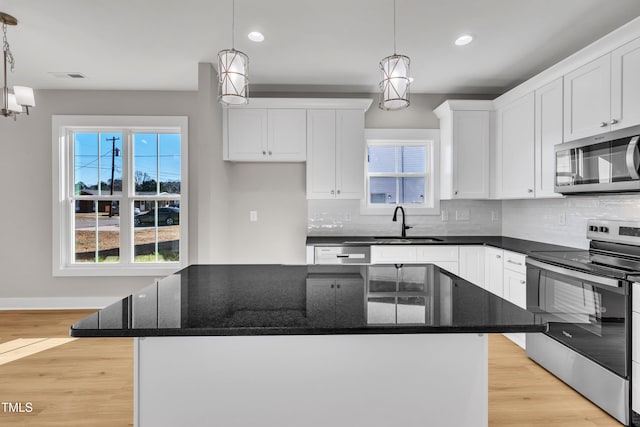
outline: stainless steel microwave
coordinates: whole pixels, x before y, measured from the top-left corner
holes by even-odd
[[[620,192],[640,192],[640,125],[574,141],[555,145],[555,192],[565,194]]]

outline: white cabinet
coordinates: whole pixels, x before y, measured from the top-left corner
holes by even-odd
[[[464,279],[484,288],[485,284],[485,247],[481,245],[476,245],[472,246],[459,246],[459,276]]]
[[[534,167],[535,163],[534,154],[534,92],[530,93],[506,105],[499,107],[496,111],[496,169],[495,196],[500,199],[519,198],[534,198]]]
[[[476,199],[489,198],[490,188],[490,151],[492,102],[479,100],[447,100],[433,111],[440,120],[440,134],[441,138],[440,157],[440,199]]]
[[[306,310],[308,322],[314,326],[331,328],[336,327],[348,327],[361,326],[365,324],[364,305],[364,281],[361,276],[352,274],[346,275],[326,275],[316,274],[308,277],[306,281]]]
[[[454,274],[458,274],[458,246],[442,245],[375,245],[371,247],[371,264],[434,264]]]
[[[225,160],[241,161],[302,162],[306,160],[306,111],[302,109],[235,108],[234,108],[224,110],[226,126],[225,138],[226,150]]]
[[[359,199],[363,197],[364,185],[364,156],[365,152],[364,131],[364,110],[353,110],[347,109],[341,110],[313,109],[307,111],[307,199]]]
[[[540,88],[535,91],[535,194],[535,198],[550,197],[561,197],[561,195],[554,192],[555,174],[555,155],[554,146],[563,142],[563,79],[559,78],[554,81]]]
[[[521,254],[505,250],[503,252],[503,281],[504,299],[526,310],[526,256]],[[521,347],[525,348],[525,333],[509,333],[504,335]]]
[[[485,289],[500,297],[504,297],[503,284],[503,250],[491,247],[485,247]]]
[[[564,128],[564,140],[569,141],[640,124],[640,100],[637,95],[640,91],[640,39],[636,39],[597,59],[565,75],[564,79],[565,85],[564,108],[565,115]]]

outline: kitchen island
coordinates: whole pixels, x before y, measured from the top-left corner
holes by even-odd
[[[487,427],[487,333],[545,331],[545,325],[528,312],[434,265],[380,266],[193,265],[79,321],[70,327],[72,337],[134,337],[134,421],[137,426],[211,425],[222,426],[461,426]]]

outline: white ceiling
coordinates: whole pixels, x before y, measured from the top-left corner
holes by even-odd
[[[9,75],[9,83],[49,89],[195,90],[197,86],[197,62],[215,62],[218,50],[231,47],[231,0],[0,0],[0,10],[19,19],[18,27],[9,27],[8,37],[16,62],[15,72]],[[640,15],[640,0],[397,0],[397,53],[410,56],[414,93],[502,93]],[[393,0],[236,0],[235,48],[249,54],[251,90],[273,91],[282,90],[376,92],[379,79],[378,64],[380,59],[393,53]],[[465,32],[475,35],[474,43],[462,48],[453,45],[454,38]],[[51,72],[78,72],[87,76],[85,80],[56,78]],[[262,31],[267,39],[261,44],[250,42],[246,36],[252,30]]]

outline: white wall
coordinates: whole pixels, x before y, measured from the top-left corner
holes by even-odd
[[[524,200],[502,201],[502,233],[506,236],[576,247],[581,248],[588,248],[588,241],[586,237],[586,225],[588,219],[607,219],[640,221],[640,195],[604,195],[600,196],[574,196],[558,199]]]

